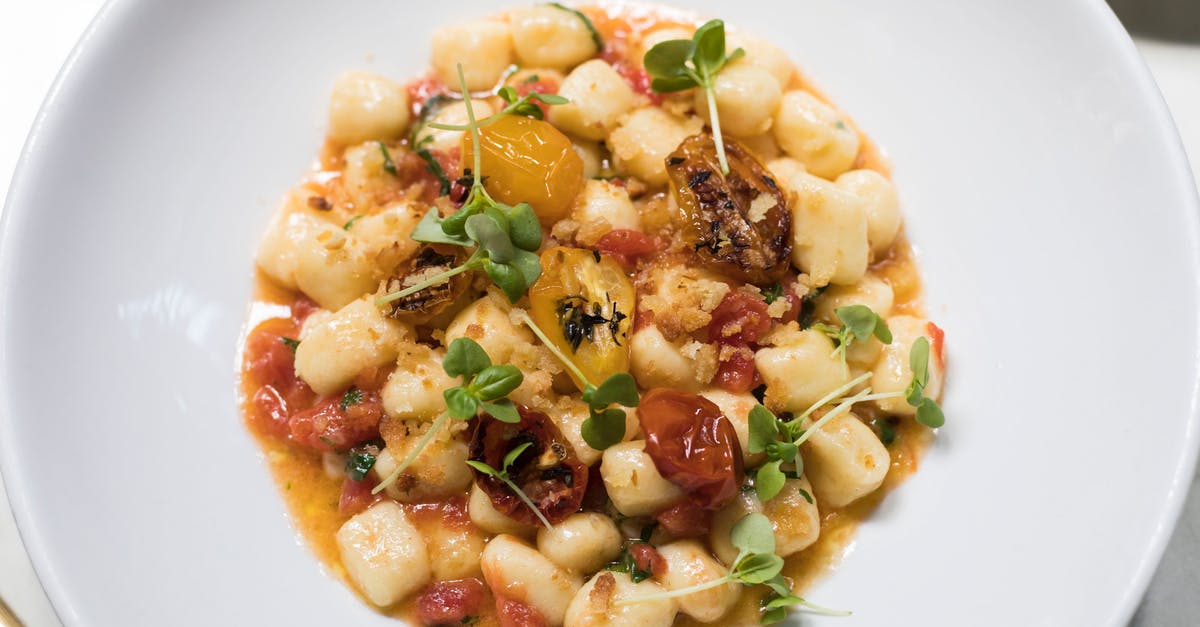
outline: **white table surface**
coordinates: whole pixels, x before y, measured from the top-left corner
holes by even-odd
[[[12,1],[0,4],[0,99],[0,189],[4,194],[33,119],[58,70],[77,38],[100,6],[103,0],[37,0],[25,2]],[[1196,624],[1200,619],[1200,508],[1200,481],[1193,484],[1190,498],[1158,572],[1132,624],[1140,627]],[[1200,45],[1180,45],[1142,39],[1137,41],[1175,117],[1188,152],[1193,156],[1192,171],[1200,181]],[[0,595],[30,627],[59,625],[58,621],[39,584],[26,555],[10,511],[4,488],[0,483]]]

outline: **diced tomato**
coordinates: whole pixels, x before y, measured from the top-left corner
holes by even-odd
[[[286,437],[288,433],[288,410],[287,403],[277,389],[271,385],[264,385],[258,389],[251,400],[256,410],[254,417],[260,429],[276,437]]]
[[[699,506],[690,500],[684,500],[656,514],[654,518],[665,531],[677,538],[697,538],[707,536],[711,528],[712,512]]]
[[[798,320],[803,304],[803,299],[789,290],[783,297],[787,300],[789,307],[787,311],[782,316],[775,318],[776,321],[784,323]]]
[[[708,328],[709,340],[723,344],[735,346],[753,344],[770,329],[771,321],[767,304],[759,297],[737,290],[731,290],[711,313],[712,318]]]
[[[546,627],[546,620],[537,609],[523,603],[501,596],[496,596],[496,602],[497,614],[500,627]]]
[[[944,344],[944,339],[945,335],[944,331],[933,322],[927,322],[926,331],[929,335],[931,352],[936,361],[936,367],[940,370],[944,370],[945,365]]]
[[[734,393],[743,393],[751,391],[761,383],[761,377],[757,371],[752,352],[748,347],[739,347],[729,358],[719,362],[717,371],[714,376],[713,383],[724,390]]]
[[[667,573],[667,565],[665,559],[654,547],[649,544],[642,542],[636,542],[631,544],[628,550],[638,570],[651,573],[656,578],[661,578]]]
[[[348,478],[343,481],[342,490],[339,501],[339,513],[347,516],[356,514],[365,510],[381,497],[371,493],[376,484],[374,480],[368,478],[362,481],[356,481]]]
[[[616,229],[607,233],[596,242],[595,249],[601,253],[610,256],[622,266],[627,272],[635,269],[638,259],[655,252],[661,248],[662,243],[658,238],[649,236],[635,230],[627,229]]]
[[[361,391],[362,399],[342,409],[343,395],[336,395],[319,400],[313,407],[292,414],[288,419],[290,439],[296,443],[319,451],[346,450],[356,445],[379,436],[379,423],[383,415],[382,404],[377,393],[373,391]]]
[[[271,319],[263,322],[250,333],[246,341],[243,370],[247,380],[258,387],[251,398],[255,411],[250,414],[250,420],[261,432],[278,437],[288,436],[287,418],[290,413],[310,405],[316,396],[308,386],[296,376],[294,369],[294,353],[287,340],[295,340],[298,336],[300,323],[316,306],[303,297],[292,307],[292,317]]]
[[[476,577],[466,579],[435,582],[426,587],[418,596],[416,600],[419,618],[424,625],[459,625],[467,618],[478,614],[485,595],[483,582]]]

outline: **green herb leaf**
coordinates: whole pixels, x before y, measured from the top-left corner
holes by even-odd
[[[660,42],[654,46],[644,55],[643,64],[648,74],[654,79],[665,79],[688,78],[686,70],[686,62],[691,59],[696,46],[693,41],[680,39]],[[693,80],[691,87],[697,86]]]
[[[360,390],[353,386],[351,386],[344,394],[338,405],[343,412],[347,410],[349,406],[357,404],[361,402],[363,398],[363,394]]]
[[[497,91],[497,95],[508,104],[516,103],[520,98],[519,94],[513,86],[503,86]]]
[[[523,374],[516,366],[506,364],[489,366],[477,374],[467,388],[482,401],[491,401],[502,398],[517,388],[523,382]]]
[[[480,401],[466,389],[462,387],[454,387],[444,391],[443,396],[447,406],[447,413],[452,417],[459,420],[468,420],[474,417],[478,412]]]
[[[439,196],[446,196],[450,194],[452,184],[443,169],[440,163],[432,153],[427,148],[419,148],[415,152],[426,164],[426,170],[438,180],[439,184]]]
[[[541,245],[543,237],[541,224],[536,214],[528,203],[520,203],[505,213],[508,221],[508,229],[511,240],[514,245],[526,251],[536,252]]]
[[[784,441],[772,442],[767,448],[766,451],[770,459],[774,459],[786,462],[793,462],[797,458],[798,448],[792,441]]]
[[[611,408],[600,411],[591,410],[589,418],[584,421],[580,428],[581,435],[586,443],[591,447],[597,450],[604,450],[620,441],[624,438],[626,426],[626,415],[624,411],[615,408]]]
[[[928,341],[925,337],[921,336],[914,341],[910,350],[910,368],[913,373],[914,379],[923,388],[927,385],[928,379],[928,363],[930,347]]]
[[[426,243],[440,243],[461,246],[467,246],[471,244],[471,240],[464,235],[450,235],[443,228],[444,221],[439,218],[437,209],[430,209],[416,225],[410,235],[413,240]]]
[[[784,564],[783,559],[772,553],[752,554],[735,564],[733,575],[740,582],[746,584],[761,584],[780,574]]]
[[[695,50],[692,59],[702,76],[706,73],[710,76],[714,75],[726,62],[724,25],[722,20],[713,19],[700,26],[694,33]]]
[[[749,411],[748,418],[749,428],[748,451],[755,454],[766,451],[768,446],[776,441],[779,431],[777,418],[771,411],[759,403]]]
[[[485,351],[475,340],[465,337],[460,337],[453,340],[450,344],[443,362],[443,369],[449,376],[454,377],[477,374],[492,365],[490,358]]]
[[[478,243],[479,247],[486,251],[491,261],[500,264],[507,264],[515,257],[516,251],[504,227],[492,216],[484,214],[476,214],[469,217],[465,223],[465,232],[473,240]]]
[[[346,222],[343,226],[343,230],[349,231],[354,224],[365,215],[360,214],[353,217]]]
[[[918,407],[915,416],[917,422],[931,428],[939,428],[943,426],[945,422],[945,418],[941,409],[933,399],[928,398],[924,398]]]
[[[781,461],[775,460],[763,464],[757,471],[755,481],[755,487],[756,493],[759,499],[764,502],[768,501],[776,496],[781,491],[784,486],[786,481],[786,477],[780,469]]]
[[[352,450],[346,461],[345,468],[348,474],[349,478],[355,481],[363,481],[375,464],[377,459],[376,455],[368,451],[356,449]]]
[[[842,322],[852,335],[854,340],[862,342],[868,340],[873,335],[886,344],[891,342],[892,337],[884,319],[868,307],[864,305],[852,305],[835,309],[835,314]]]
[[[591,36],[597,52],[603,51],[603,41],[599,32],[591,20],[585,14],[580,11],[557,2],[550,2],[548,5],[571,13],[578,17],[584,24]]]
[[[386,146],[383,142],[377,142],[383,161],[383,169],[390,174],[394,176],[398,175],[396,167]]]
[[[774,554],[775,548],[775,541],[774,530],[768,518],[760,513],[750,513],[738,521],[731,529],[730,538],[732,545],[743,553],[754,554]]]
[[[483,259],[482,268],[495,284],[500,287],[510,301],[514,303],[518,301],[528,288],[529,284],[519,270],[508,265],[495,262],[489,259]]]
[[[560,105],[567,104],[571,101],[569,98],[556,94],[552,94],[536,92],[533,92],[528,95],[531,100],[536,100],[549,105]]]
[[[280,336],[281,342],[287,346],[294,354],[300,344],[300,341],[292,338]]]
[[[483,410],[492,417],[502,422],[511,423],[516,423],[520,422],[520,415],[514,403],[508,399],[501,399],[495,402],[488,402],[482,403]]]
[[[474,460],[467,460],[465,463],[472,468],[483,474],[495,477],[500,478],[500,473],[485,463]]]
[[[597,388],[591,396],[591,403],[598,407],[605,407],[612,404],[616,404],[628,407],[636,407],[639,402],[636,382],[630,374],[625,372],[619,372],[611,375]]]
[[[540,277],[542,270],[538,254],[524,250],[518,250],[515,257],[509,265],[515,268],[522,277],[527,288],[535,282]],[[513,303],[517,299],[510,299]]]
[[[525,450],[532,446],[532,442],[526,442],[512,450],[504,457],[503,461],[502,474],[506,476],[508,475],[508,471],[511,466],[520,456]]]
[[[889,446],[896,440],[896,432],[895,427],[892,423],[885,419],[877,419],[874,422],[878,430],[880,440],[885,446]]]

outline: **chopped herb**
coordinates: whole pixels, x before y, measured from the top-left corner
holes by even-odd
[[[762,295],[764,300],[768,305],[773,303],[784,294],[783,286],[778,282],[777,282],[767,288],[762,290]]]
[[[548,5],[572,13],[578,17],[584,24],[591,36],[597,52],[601,52],[604,46],[602,38],[598,30],[593,23],[585,14],[580,11],[557,2],[550,2]]]
[[[815,317],[815,300],[827,289],[826,285],[811,291],[801,299],[801,308],[798,316],[797,321],[801,329],[805,330],[809,328],[813,325]]]
[[[364,216],[362,213],[353,217],[344,224],[343,227],[344,230],[349,231],[354,224],[356,222]]]
[[[344,394],[339,404],[339,406],[342,411],[346,411],[350,406],[360,403],[363,398],[363,393],[358,388],[351,386]]]
[[[288,490],[290,491],[292,487],[292,484],[289,480],[286,485],[286,490]]]
[[[838,120],[836,123],[836,127],[840,130],[844,130],[847,128],[845,124],[842,120]]]
[[[439,184],[439,196],[448,196],[451,190],[451,182],[445,173],[440,163],[427,148],[419,148],[415,152],[426,164],[426,170],[438,180]]]
[[[631,581],[636,584],[652,577],[652,572],[639,568],[636,561],[630,549],[637,544],[644,544],[644,542],[635,541],[628,546],[618,561],[613,563],[608,566],[607,570],[614,572],[620,572],[629,574]]]
[[[594,331],[596,326],[607,326],[615,344],[620,345],[618,339],[620,323],[628,317],[617,309],[618,305],[616,302],[611,303],[611,313],[607,318],[602,311],[600,303],[588,303],[582,296],[572,295],[560,299],[557,305],[557,314],[565,336],[573,351],[577,351],[584,339],[594,343]],[[588,312],[589,304],[592,311]]]
[[[526,77],[522,82],[526,84],[534,83],[539,80],[539,75],[535,73]]]
[[[345,468],[348,474],[349,478],[355,481],[363,481],[376,463],[378,449],[372,446],[359,449],[353,449],[347,458]]]
[[[540,120],[544,118],[544,114],[541,108],[534,101],[552,105],[568,103],[567,98],[553,94],[544,94],[537,92],[533,92],[523,97],[519,95],[515,88],[506,85],[498,90],[497,95],[508,104],[506,111],[511,114],[534,118]]]
[[[889,419],[878,419],[873,422],[877,429],[880,440],[885,446],[889,446],[896,440],[896,431],[895,427]]]
[[[765,398],[767,389],[767,384],[761,384],[753,389],[751,393],[756,400],[760,403],[765,402]]]
[[[387,172],[394,176],[398,175],[397,169],[388,149],[383,142],[377,142],[383,159],[383,169]]]
[[[281,342],[287,346],[294,354],[300,344],[300,341],[292,338],[281,336],[280,338]]]

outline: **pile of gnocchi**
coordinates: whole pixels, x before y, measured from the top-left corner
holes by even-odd
[[[829,563],[883,495],[912,472],[944,416],[939,405],[945,369],[943,332],[921,314],[919,276],[903,234],[896,189],[877,150],[843,113],[810,85],[779,47],[672,10],[633,5],[570,7],[552,2],[440,28],[432,35],[432,70],[408,83],[365,72],[347,72],[334,84],[320,166],[286,196],[257,249],[258,293],[244,340],[242,378],[245,420],[259,440],[297,524],[329,568],[379,611],[425,625],[579,626],[772,623],[796,612],[843,613],[808,602],[799,594]]]

